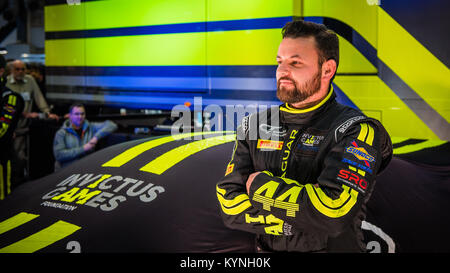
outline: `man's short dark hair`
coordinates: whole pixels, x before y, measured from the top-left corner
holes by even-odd
[[[330,59],[335,60],[336,64],[336,70],[339,63],[339,41],[337,36],[332,30],[328,29],[325,25],[301,20],[297,20],[286,23],[286,24],[282,29],[282,37],[285,38],[314,37],[316,42],[316,46],[318,50],[319,58],[319,67],[326,61]]]
[[[85,109],[84,105],[82,103],[76,102],[72,104],[69,108],[69,113],[71,113],[73,109],[73,108],[78,107],[80,108],[81,107]]]

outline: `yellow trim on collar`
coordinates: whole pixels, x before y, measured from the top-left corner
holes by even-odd
[[[297,109],[290,106],[289,105],[288,103],[285,103],[285,106],[281,106],[280,109],[281,111],[285,111],[285,112],[297,114],[300,113],[306,113],[317,109],[327,102],[331,96],[333,92],[333,87],[332,84],[329,92],[325,98],[319,103],[309,108],[303,109]]]

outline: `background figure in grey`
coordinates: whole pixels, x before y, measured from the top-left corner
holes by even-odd
[[[25,73],[26,68],[24,62],[16,60],[11,63],[11,71],[7,78],[6,87],[22,96],[25,102],[22,117],[19,121],[15,132],[14,147],[15,154],[16,168],[14,171],[16,177],[20,180],[26,178],[28,170],[26,170],[27,160],[28,162],[27,149],[27,138],[29,122],[29,118],[48,118],[58,120],[59,118],[56,114],[52,114],[48,105],[38,85],[33,77]],[[35,102],[41,113],[31,111]]]
[[[84,107],[81,103],[76,103],[71,106],[69,110],[69,118],[64,122],[62,127],[56,133],[54,141],[53,150],[56,161],[55,166],[55,170],[68,165],[70,163],[94,150],[98,140],[108,135],[117,129],[117,126],[114,122],[107,120],[103,122],[90,122],[85,119],[86,112]]]

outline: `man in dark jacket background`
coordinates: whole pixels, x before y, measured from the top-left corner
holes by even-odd
[[[301,21],[294,21],[286,24],[282,31],[282,37],[277,56],[277,96],[284,104],[244,118],[237,131],[237,137],[231,160],[226,168],[225,175],[218,183],[216,189],[224,223],[230,228],[243,230],[257,234],[257,250],[265,252],[280,251],[307,252],[363,252],[367,249],[363,242],[361,224],[366,214],[366,204],[374,188],[377,174],[386,167],[392,156],[392,146],[389,135],[379,121],[367,117],[358,110],[337,103],[332,84],[339,62],[339,43],[337,35],[323,25]]]
[[[62,127],[57,132],[55,136],[53,148],[54,154],[56,161],[55,165],[55,170],[65,166],[93,151],[99,139],[107,136],[116,130],[117,126],[114,122],[107,120],[103,122],[90,122],[85,119],[86,114],[84,105],[80,103],[75,103],[69,107],[69,118],[64,122]]]

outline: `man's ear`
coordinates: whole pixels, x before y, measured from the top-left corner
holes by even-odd
[[[322,64],[322,79],[329,80],[331,80],[336,73],[336,71],[337,65],[335,60],[333,59],[329,59]]]

